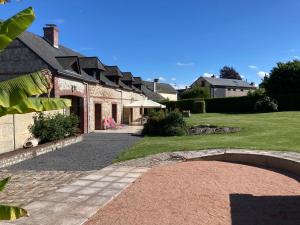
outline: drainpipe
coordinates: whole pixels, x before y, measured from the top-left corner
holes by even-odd
[[[121,93],[121,124],[123,124],[123,115],[124,117],[123,112],[123,91],[121,90],[116,89],[117,92]]]
[[[83,82],[84,85],[86,85],[86,103],[87,105],[86,109],[87,117],[87,133],[89,133],[89,97],[88,84],[87,82]]]

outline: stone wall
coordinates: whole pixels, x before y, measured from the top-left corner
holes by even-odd
[[[133,103],[131,102],[135,101],[145,99],[144,95],[133,92],[116,89],[105,87],[101,85],[89,85],[89,110],[88,114],[89,124],[89,132],[95,131],[95,104],[101,104],[102,114],[102,120],[106,118],[112,117],[112,104],[117,104],[117,123],[120,124],[128,120],[122,116],[131,116],[126,113],[124,113],[123,109],[125,104]],[[133,121],[131,121],[131,124],[136,124],[140,121],[141,117],[139,109],[133,109]]]
[[[226,97],[234,97],[247,96],[247,95],[250,90],[242,89],[226,89]]]
[[[27,139],[31,137],[31,133],[29,132],[29,128],[33,123],[33,117],[37,114],[35,113],[30,113],[26,114],[14,115],[9,115],[1,117],[0,118],[0,154],[18,149],[23,147],[23,145]],[[49,111],[44,113],[52,113],[50,114],[61,112],[59,113],[63,113],[63,110],[58,111]]]

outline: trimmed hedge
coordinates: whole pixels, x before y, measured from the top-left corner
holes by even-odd
[[[255,107],[256,102],[262,98],[261,96],[244,96],[242,97],[233,97],[221,98],[209,99],[205,99],[206,107],[206,112],[211,113],[250,113],[255,112],[254,105]],[[271,98],[275,99],[278,103],[278,110],[281,111],[300,111],[300,95],[283,95],[281,96],[271,96]]]
[[[176,109],[180,110],[181,111],[189,110],[193,113],[205,113],[206,111],[205,107],[205,103],[203,99],[188,99],[184,100],[174,101],[162,102],[162,104],[166,105],[166,106],[169,111],[173,111]]]
[[[231,97],[223,98],[205,99],[206,105],[206,111],[210,113],[224,113],[241,112],[239,113],[246,112],[254,112],[254,107],[255,103],[259,100],[260,97],[254,97],[244,96],[242,97]]]

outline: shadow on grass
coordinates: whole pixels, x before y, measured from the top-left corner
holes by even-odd
[[[230,197],[231,211],[232,225],[293,225],[300,224],[300,196],[256,196],[245,194],[231,194]]]

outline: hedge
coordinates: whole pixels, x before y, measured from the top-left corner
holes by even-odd
[[[206,112],[211,113],[225,113],[238,112],[242,113],[247,112],[254,112],[254,106],[260,97],[252,97],[244,96],[242,97],[231,97],[223,98],[205,99],[206,105]]]
[[[162,102],[162,104],[166,105],[167,109],[171,111],[178,109],[181,111],[185,110],[189,110],[193,113],[205,113],[206,111],[205,107],[205,103],[203,99],[188,99],[184,100],[174,101]]]
[[[250,113],[254,112],[254,106],[257,101],[263,97],[260,96],[245,96],[241,97],[233,97],[221,98],[209,99],[205,99],[206,107],[206,111],[210,113]],[[271,98],[275,99],[278,103],[278,110],[281,111],[300,111],[300,95],[283,95],[281,96],[271,96]]]

